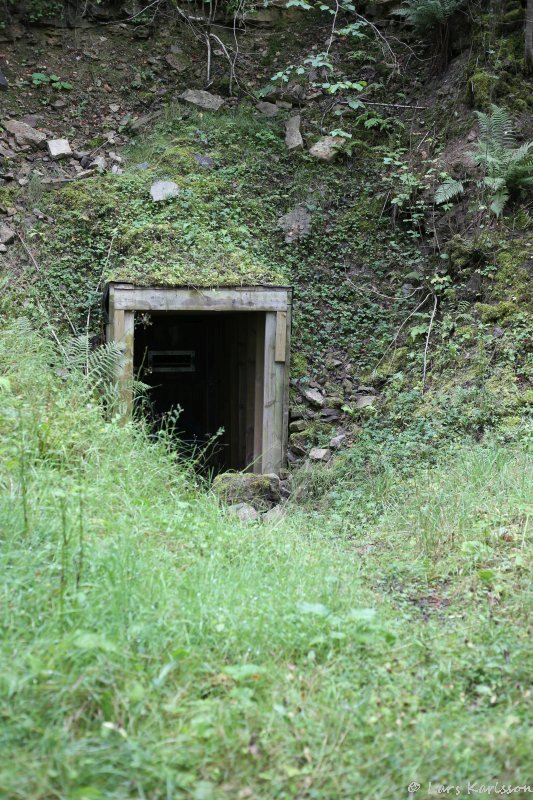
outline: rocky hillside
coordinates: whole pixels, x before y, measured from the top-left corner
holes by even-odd
[[[291,459],[329,460],[333,450],[361,441],[386,449],[392,458],[430,457],[445,440],[499,428],[506,439],[520,436],[531,399],[530,343],[531,205],[531,97],[523,44],[524,8],[514,0],[493,6],[455,3],[439,23],[419,17],[422,3],[411,0],[400,9],[388,3],[371,4],[357,12],[346,6],[336,16],[302,2],[290,9],[273,5],[236,16],[183,20],[158,2],[155,13],[117,4],[91,5],[89,17],[68,17],[35,1],[7,16],[0,32],[1,91],[0,184],[1,314],[26,315],[59,336],[90,326],[96,344],[101,336],[101,288],[109,276],[216,286],[223,274],[233,283],[287,282],[295,286]]]

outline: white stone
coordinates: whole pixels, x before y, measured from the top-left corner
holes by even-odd
[[[46,141],[49,154],[52,159],[57,160],[72,156],[72,151],[68,139],[55,139]]]
[[[312,405],[321,409],[324,405],[324,398],[320,392],[316,389],[311,388],[301,389],[302,396]]]
[[[285,125],[286,131],[285,142],[287,147],[290,151],[303,148],[303,139],[300,132],[301,119],[300,115],[290,116]]]
[[[10,227],[0,222],[0,244],[6,245],[12,243],[15,239],[16,234]]]
[[[153,183],[150,190],[151,197],[154,202],[158,202],[167,200],[177,196],[179,193],[179,188],[176,183],[172,181],[158,180]]]
[[[2,123],[5,129],[14,136],[16,143],[20,146],[28,146],[34,149],[45,147],[46,135],[36,130],[26,123],[10,119]]]
[[[338,154],[338,148],[344,141],[343,137],[326,136],[316,142],[310,149],[309,153],[316,158],[328,162],[334,160]]]
[[[211,111],[218,111],[220,107],[224,104],[223,98],[217,95],[212,94],[204,90],[195,90],[189,89],[180,95],[180,99],[202,110]]]
[[[102,156],[97,156],[89,163],[89,169],[97,169],[101,172],[104,172],[107,168],[107,164],[106,159]]]
[[[329,448],[321,448],[315,447],[310,450],[309,454],[309,458],[314,461],[327,462],[331,456],[331,452]]]

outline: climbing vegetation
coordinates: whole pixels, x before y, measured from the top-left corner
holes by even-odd
[[[418,33],[422,34],[427,33],[445,24],[452,15],[464,4],[464,0],[407,0],[403,7],[395,11],[396,14],[404,17],[415,29]]]
[[[476,150],[470,154],[476,165],[483,169],[484,175],[477,183],[477,187],[487,187],[492,193],[490,209],[497,217],[501,215],[512,192],[521,189],[533,186],[533,142],[528,142],[516,147],[512,119],[506,110],[493,105],[490,113],[476,112],[479,121],[480,133]],[[463,193],[465,189],[462,181],[449,177],[436,189],[435,200],[437,204],[447,203]]]

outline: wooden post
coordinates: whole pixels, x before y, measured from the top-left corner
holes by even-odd
[[[254,428],[253,473],[262,473],[263,430],[264,378],[265,348],[265,313],[257,314],[256,341],[255,372],[255,401]]]
[[[281,463],[282,467],[286,467],[287,463],[289,423],[289,396],[290,374],[290,346],[292,315],[292,293],[289,293],[285,324],[285,353],[284,376],[284,383],[282,391],[282,432]]]
[[[267,312],[265,321],[264,372],[263,415],[262,472],[269,473],[280,469],[282,457],[282,409],[284,365],[275,361],[276,349],[276,328],[277,316],[275,312]]]
[[[285,363],[286,359],[286,349],[287,327],[287,311],[280,311],[276,313],[276,329],[275,352],[275,361],[278,362]]]
[[[133,365],[134,343],[134,311],[114,310],[113,317],[113,338],[121,347],[124,358],[117,377],[119,386],[120,408],[120,414],[126,417],[131,415],[133,407]]]
[[[254,450],[254,428],[255,406],[255,379],[256,351],[257,319],[258,315],[254,314],[247,314],[248,319],[246,347],[246,368],[245,372],[246,378],[245,444],[245,461],[244,465],[247,472],[253,472]]]

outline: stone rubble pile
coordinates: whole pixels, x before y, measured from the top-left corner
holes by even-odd
[[[327,367],[326,374],[322,379],[309,381],[299,380],[290,381],[292,386],[290,411],[288,463],[328,463],[335,452],[352,443],[357,431],[356,421],[374,412],[379,404],[379,397],[375,387],[360,385],[350,373],[350,366],[337,359],[331,359]]]

